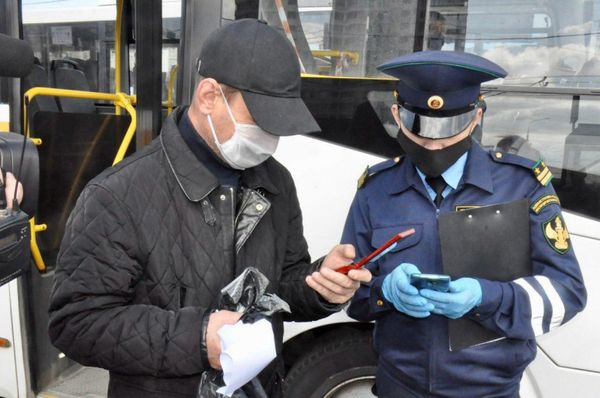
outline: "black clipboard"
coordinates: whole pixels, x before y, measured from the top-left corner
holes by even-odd
[[[527,198],[511,202],[441,214],[439,218],[439,229],[444,273],[450,275],[453,280],[463,277],[475,277],[498,281],[509,281],[532,274],[530,246],[529,209]],[[452,351],[500,339],[501,336],[470,319],[464,317],[456,320],[449,320],[449,346]]]

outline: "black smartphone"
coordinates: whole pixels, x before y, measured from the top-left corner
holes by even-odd
[[[419,290],[424,289],[437,290],[435,291],[447,292],[449,289],[449,284],[451,280],[450,276],[441,274],[415,274],[410,274],[410,284],[414,286]]]

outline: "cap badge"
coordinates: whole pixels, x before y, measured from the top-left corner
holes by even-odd
[[[443,108],[444,102],[443,98],[437,95],[433,95],[427,100],[427,104],[429,108],[436,110]]]

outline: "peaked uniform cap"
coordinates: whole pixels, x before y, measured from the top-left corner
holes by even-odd
[[[482,57],[470,53],[449,51],[422,51],[400,56],[384,63],[376,67],[381,71],[399,79],[397,92],[400,105],[406,105],[416,112],[422,111],[429,114],[438,112],[440,116],[459,114],[462,110],[466,111],[477,102],[480,94],[480,86],[482,82],[505,77],[508,73],[498,65]],[[437,98],[437,102],[432,102],[432,97]]]

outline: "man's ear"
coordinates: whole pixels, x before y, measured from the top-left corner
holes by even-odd
[[[198,105],[198,108],[201,113],[205,115],[211,114],[213,112],[218,96],[219,90],[218,86],[218,82],[214,79],[210,78],[205,78],[200,81],[197,86],[195,91],[194,98]]]

